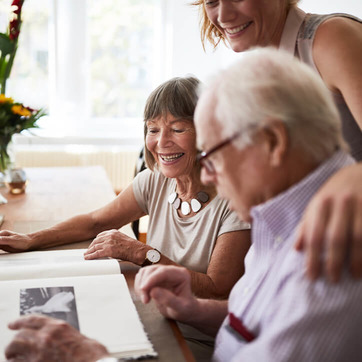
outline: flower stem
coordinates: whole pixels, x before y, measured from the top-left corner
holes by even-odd
[[[9,156],[7,152],[7,145],[1,145],[0,148],[0,172],[4,173],[6,170],[8,166],[9,162]]]

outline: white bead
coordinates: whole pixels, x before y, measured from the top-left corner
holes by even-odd
[[[181,204],[181,200],[178,198],[177,198],[172,205],[173,208],[177,210],[177,208],[178,210]]]
[[[200,210],[202,206],[200,202],[196,199],[192,199],[191,202],[191,207],[192,211],[196,213]]]
[[[174,202],[177,197],[177,193],[175,192],[174,192],[170,194],[168,198],[168,202],[171,204]]]
[[[190,214],[191,210],[189,203],[184,201],[184,202],[181,203],[181,210],[182,214],[186,216],[186,215]]]

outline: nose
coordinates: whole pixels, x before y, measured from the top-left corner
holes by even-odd
[[[212,174],[207,171],[205,167],[204,166],[201,170],[201,174],[200,176],[202,184],[207,185],[215,185],[216,183],[216,178],[215,174]]]
[[[163,148],[172,145],[172,140],[170,134],[167,130],[162,129],[159,133],[158,142],[158,147]]]
[[[219,2],[218,15],[218,19],[217,17],[218,22],[221,26],[230,22],[235,18],[236,14],[236,12],[231,1],[221,1]]]

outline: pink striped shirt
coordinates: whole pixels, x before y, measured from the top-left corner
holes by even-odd
[[[321,277],[315,282],[309,282],[305,276],[304,255],[294,250],[295,230],[308,202],[324,182],[339,169],[354,162],[351,157],[342,152],[336,152],[333,156],[297,184],[263,204],[257,206],[252,209],[252,236],[253,244],[246,258],[246,273],[233,288],[229,300],[229,315],[225,320],[217,336],[214,355],[214,361],[269,361],[319,361],[362,361],[362,281],[352,280],[346,272],[339,284],[331,284]]]

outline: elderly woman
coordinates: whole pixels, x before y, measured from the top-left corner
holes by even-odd
[[[201,37],[204,45],[206,40],[216,48],[221,41],[225,42],[236,52],[242,52],[256,46],[273,46],[286,51],[312,67],[321,77],[332,93],[342,119],[343,134],[351,149],[351,153],[357,161],[362,161],[362,104],[361,100],[362,88],[362,25],[360,19],[347,14],[318,15],[305,13],[297,7],[298,0],[244,0],[240,1],[226,0],[197,0],[193,4],[199,7],[201,18]],[[362,276],[362,229],[360,221],[362,217],[362,193],[360,183],[362,176],[362,164],[357,164],[339,172],[322,188],[312,200],[300,228],[300,233],[296,245],[299,249],[307,247],[309,274],[314,279],[319,273],[319,257],[323,242],[328,244],[327,270],[332,280],[337,280],[345,258],[348,241],[352,249],[351,256],[351,269],[354,276]]]
[[[135,178],[131,185],[109,204],[98,210],[71,218],[51,228],[25,235],[7,231],[0,231],[0,248],[7,251],[19,251],[32,250],[95,238],[85,254],[85,259],[90,259],[108,256],[132,262],[141,266],[158,263],[163,264],[181,265],[189,269],[195,294],[201,297],[226,298],[232,287],[244,272],[243,259],[250,245],[249,223],[240,222],[235,214],[228,209],[228,204],[217,196],[214,188],[202,185],[200,181],[200,168],[196,160],[196,136],[193,121],[193,114],[196,107],[198,80],[192,77],[172,79],[164,83],[152,92],[147,101],[144,112],[146,156],[150,170],[143,171]],[[146,214],[150,215],[147,244],[129,237],[117,230],[122,226]]]

